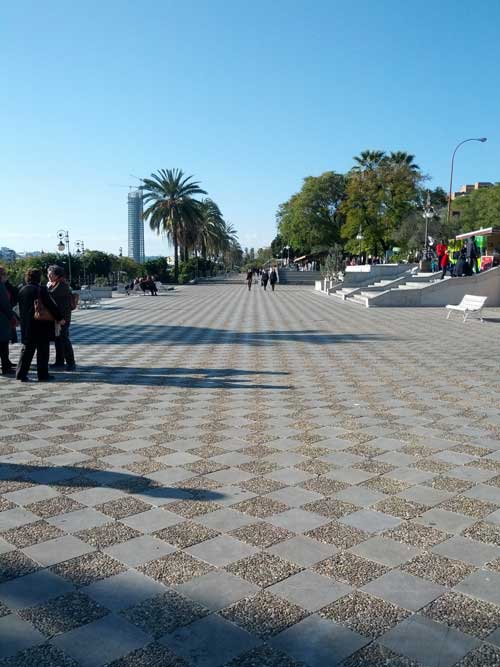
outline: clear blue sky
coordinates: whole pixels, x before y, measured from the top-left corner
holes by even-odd
[[[429,183],[447,188],[451,150],[458,141],[469,136],[488,136],[487,144],[469,143],[457,155],[455,185],[480,180],[500,180],[500,88],[498,84],[500,7],[498,0],[439,0],[409,3],[400,0],[316,1],[278,0],[132,1],[124,0],[20,0],[2,3],[0,26],[0,244],[20,250],[55,248],[57,229],[69,229],[74,240],[83,239],[88,247],[116,252],[127,245],[126,189],[111,185],[135,183],[130,174],[145,176],[160,168],[178,167],[196,176],[239,231],[242,246],[267,245],[274,236],[276,207],[300,188],[302,178],[329,170],[348,171],[354,155],[365,149],[407,150],[433,179]],[[166,253],[166,243],[146,232],[146,254]]]

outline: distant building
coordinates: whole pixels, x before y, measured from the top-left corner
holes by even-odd
[[[0,260],[2,260],[6,262],[14,261],[15,260],[17,256],[16,252],[12,249],[5,247],[1,247],[0,250]]]
[[[452,193],[452,200],[462,197],[476,190],[493,187],[496,184],[489,182],[477,182],[473,184],[466,184],[461,186],[459,191]]]
[[[143,199],[141,190],[133,190],[128,193],[128,256],[139,263],[144,263],[144,235],[143,208]]]

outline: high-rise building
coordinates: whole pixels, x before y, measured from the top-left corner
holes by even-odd
[[[143,210],[143,202],[142,191],[138,189],[132,190],[128,193],[128,256],[137,262],[144,263],[144,233]]]

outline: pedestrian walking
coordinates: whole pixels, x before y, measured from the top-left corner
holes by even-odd
[[[274,293],[275,290],[275,286],[278,280],[277,272],[276,271],[274,266],[271,271],[269,276],[269,280],[271,285],[271,288]]]
[[[448,269],[449,261],[449,254],[447,249],[441,257],[440,262],[440,267],[442,270],[441,281],[445,276]]]
[[[251,288],[253,280],[253,273],[251,269],[250,268],[247,272],[246,276],[246,280],[249,292],[251,289]]]
[[[74,300],[70,286],[66,280],[63,268],[57,265],[51,265],[48,270],[48,279],[49,277],[48,290],[50,295],[56,304],[65,322],[59,329],[59,334],[55,338],[55,347],[56,355],[55,362],[50,366],[53,368],[65,368],[70,371],[76,370],[73,347],[69,336],[69,332],[71,321],[71,316]]]
[[[15,319],[14,311],[12,309],[7,290],[5,284],[7,280],[7,271],[2,267],[0,267],[0,353],[1,371],[2,375],[10,375],[15,373],[14,364],[10,361],[9,354],[9,345],[12,335],[12,323]]]
[[[23,345],[16,372],[16,378],[23,382],[29,381],[28,374],[35,351],[37,355],[37,373],[39,382],[44,382],[53,379],[49,374],[49,353],[50,341],[55,339],[55,323],[64,324],[65,322],[60,311],[46,287],[40,285],[41,281],[41,270],[31,268],[27,271],[25,277],[25,285],[19,290],[19,305],[21,325],[21,340]]]
[[[265,292],[267,289],[267,285],[269,281],[269,274],[267,270],[268,269],[264,269],[262,273],[261,282]]]

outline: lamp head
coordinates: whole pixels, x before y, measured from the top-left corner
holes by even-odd
[[[58,243],[57,248],[59,252],[63,252],[65,248],[65,244],[61,241]]]
[[[481,137],[483,138],[479,138],[478,140],[483,143],[487,141],[487,138],[485,137]]]

